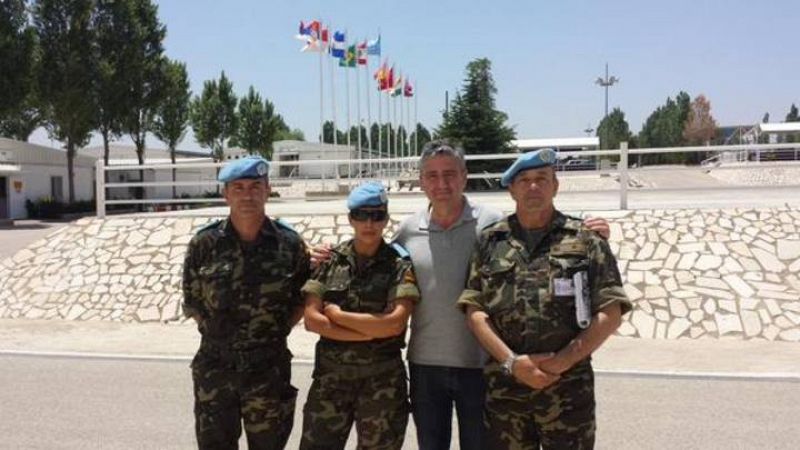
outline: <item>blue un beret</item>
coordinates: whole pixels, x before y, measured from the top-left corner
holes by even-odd
[[[506,187],[510,185],[518,173],[530,169],[550,166],[556,163],[556,153],[551,147],[521,154],[517,159],[503,174],[500,181],[502,187]]]
[[[347,206],[349,210],[351,210],[363,207],[375,207],[385,205],[388,203],[388,199],[386,191],[382,183],[376,182],[366,182],[353,189],[347,198]]]
[[[231,182],[240,179],[255,179],[267,177],[269,169],[269,162],[262,157],[254,156],[250,156],[232,161],[225,165],[220,171],[218,175],[218,181],[225,183]]]

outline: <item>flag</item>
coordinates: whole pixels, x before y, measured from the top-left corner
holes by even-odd
[[[385,60],[382,65],[377,69],[373,76],[377,83],[377,89],[380,91],[384,90],[386,80],[388,76],[387,62]]]
[[[311,36],[305,36],[305,43],[304,47],[299,51],[304,52],[318,52],[322,50],[322,42],[319,40]]]
[[[372,55],[381,56],[381,39],[380,34],[377,39],[373,40],[367,42],[367,54]]]
[[[320,35],[321,44],[322,48],[328,48],[329,44],[330,44],[329,37],[329,31],[327,27],[323,27],[320,32],[321,37]]]
[[[367,65],[368,59],[367,54],[368,56],[368,45],[366,41],[358,44],[357,47],[357,65]]]
[[[413,86],[410,81],[410,80],[406,79],[403,90],[403,95],[406,97],[412,97],[414,94],[414,90]]]
[[[384,81],[385,81],[383,85],[381,87],[381,91],[387,91],[391,90],[394,84],[394,67],[392,67],[388,72]]]
[[[403,91],[403,78],[402,76],[398,76],[398,77],[395,84],[390,89],[390,95],[394,97],[397,96],[402,95]]]
[[[299,30],[297,38],[302,40],[306,36],[310,36],[319,39],[320,35],[320,31],[321,25],[319,21],[315,20],[307,23],[303,21],[300,21]]]
[[[339,31],[335,31],[333,37],[333,42],[331,46],[331,56],[338,58],[344,58],[346,53],[345,34]]]
[[[340,58],[339,65],[341,67],[357,67],[356,49],[356,45],[352,45],[347,48],[344,57]]]

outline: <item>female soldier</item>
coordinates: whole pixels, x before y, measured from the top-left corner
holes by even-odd
[[[354,230],[354,238],[334,248],[331,258],[319,267],[315,275],[302,287],[306,300],[304,319],[306,329],[321,335],[316,347],[314,378],[304,410],[301,450],[320,449],[343,449],[355,420],[359,449],[401,449],[409,413],[405,370],[400,351],[405,345],[405,331],[408,318],[419,296],[414,273],[406,252],[401,247],[388,245],[383,238],[383,232],[388,222],[387,197],[382,184],[371,182],[359,186],[348,196],[349,221]]]

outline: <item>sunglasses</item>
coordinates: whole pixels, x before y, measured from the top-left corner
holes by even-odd
[[[388,212],[385,210],[375,210],[359,209],[355,209],[350,211],[349,216],[352,220],[362,222],[369,220],[376,222],[380,222],[384,221],[388,219]]]

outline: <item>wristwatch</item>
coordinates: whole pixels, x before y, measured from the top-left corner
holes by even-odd
[[[513,376],[513,367],[518,355],[512,351],[502,364],[501,367],[504,374],[509,376]]]

